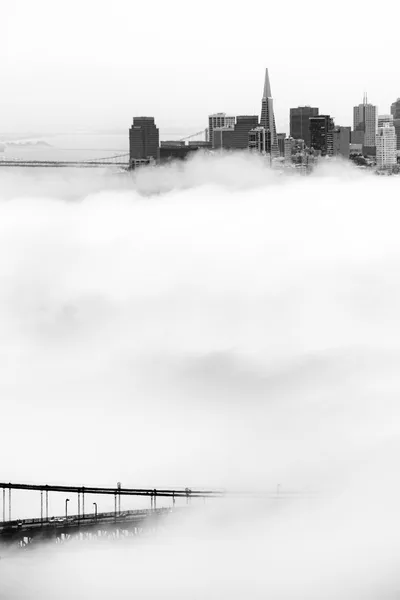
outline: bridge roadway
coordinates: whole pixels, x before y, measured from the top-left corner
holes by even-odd
[[[158,516],[167,514],[175,509],[175,502],[177,498],[185,498],[188,506],[192,498],[209,498],[223,496],[224,492],[220,490],[180,489],[163,488],[159,489],[137,488],[123,488],[120,483],[115,487],[95,487],[64,485],[42,485],[27,483],[11,483],[0,483],[3,501],[2,512],[3,518],[0,524],[0,542],[15,543],[23,545],[37,538],[42,539],[53,538],[60,540],[75,533],[87,535],[91,532],[107,532],[111,530],[115,533],[120,531],[137,533],[142,530],[144,526],[153,523]],[[12,492],[17,490],[40,492],[40,519],[12,520]],[[68,495],[77,495],[78,503],[78,515],[68,516],[68,507],[69,497],[65,501],[65,518],[55,517],[49,518],[49,496],[51,492],[62,493]],[[96,506],[96,515],[85,514],[85,499],[88,494],[95,496],[107,495],[114,496],[114,513],[97,513],[97,502],[92,503]],[[132,496],[149,497],[151,501],[151,509],[128,511],[121,512],[121,496]],[[157,509],[157,498],[172,498],[172,508]],[[8,512],[6,506],[8,497]]]
[[[61,167],[82,168],[96,168],[114,166],[112,167],[128,168],[129,164],[127,161],[123,162],[119,162],[111,160],[94,161],[36,161],[0,160],[0,167],[20,167],[27,168],[25,167],[35,168],[42,167],[46,168],[51,167],[57,168]]]
[[[37,539],[54,539],[60,543],[72,537],[113,537],[123,535],[136,535],[153,529],[160,518],[178,510],[185,510],[185,507],[176,508],[175,503],[177,498],[186,498],[186,505],[190,505],[192,498],[219,498],[226,497],[289,500],[313,497],[314,493],[305,493],[286,490],[282,491],[279,484],[275,492],[236,492],[216,489],[164,488],[123,488],[119,482],[116,487],[105,487],[12,483],[0,482],[2,501],[2,521],[0,521],[0,543],[16,544],[23,547]],[[12,519],[12,491],[35,491],[40,493],[40,518],[18,520]],[[65,517],[49,517],[49,493],[62,493],[66,495],[77,495],[78,514],[68,515],[69,498],[65,499]],[[85,514],[85,499],[89,495],[114,495],[114,512],[97,514],[97,503],[93,502],[96,514]],[[121,511],[121,497],[127,496],[149,497],[151,501],[151,509]],[[157,498],[171,498],[173,505],[169,508],[157,508]]]
[[[89,514],[85,516],[79,515],[73,515],[66,517],[53,517],[47,520],[37,519],[16,520],[7,522],[0,522],[0,546],[15,546],[23,548],[33,543],[52,540],[57,543],[62,543],[72,539],[114,538],[141,535],[154,531],[162,520],[172,513],[184,509],[161,508],[155,509],[135,510],[125,511],[118,514],[114,512],[108,513]]]

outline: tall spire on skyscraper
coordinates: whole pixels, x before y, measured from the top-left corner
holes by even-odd
[[[260,126],[265,128],[266,132],[266,152],[272,156],[279,156],[279,152],[273,106],[273,102],[269,77],[268,68],[266,68],[263,94],[261,111]]]
[[[265,78],[264,87],[263,100],[267,99],[272,97],[270,83],[269,79],[268,68],[266,68]]]

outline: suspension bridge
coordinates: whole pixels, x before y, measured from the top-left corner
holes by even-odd
[[[129,153],[120,153],[115,155],[111,156],[81,160],[56,160],[44,159],[40,160],[8,157],[6,154],[0,154],[0,167],[37,168],[98,168],[117,167],[121,169],[129,169],[132,165]],[[208,130],[206,129],[181,138],[180,141],[185,142],[204,136],[207,141]],[[138,159],[133,161],[134,166],[141,164],[149,164],[149,159]]]
[[[42,167],[49,168],[47,167],[60,168],[64,167],[77,168],[96,168],[113,167],[128,168],[130,163],[129,158],[129,152],[117,155],[93,159],[79,160],[29,160],[18,158],[10,158],[0,155],[0,167],[25,167],[36,168]]]
[[[151,533],[162,523],[164,518],[189,508],[196,499],[206,502],[206,500],[230,497],[249,498],[260,498],[264,500],[290,500],[310,497],[314,494],[280,490],[279,484],[276,491],[267,493],[241,492],[229,492],[220,489],[162,488],[125,488],[119,483],[114,487],[98,487],[0,482],[0,487],[2,502],[2,521],[0,521],[0,547],[7,545],[24,548],[35,542],[46,540],[63,543],[71,539],[114,538],[136,536]],[[16,518],[13,512],[13,496],[18,492],[36,492],[40,497],[36,505],[36,509],[32,509],[37,516],[22,519]],[[137,497],[150,501],[150,506],[136,510],[121,509],[121,500]],[[64,511],[62,515],[50,516],[49,497],[54,494],[61,494],[61,501]],[[98,512],[100,497],[112,497],[114,501],[114,510],[110,512]],[[158,508],[156,503],[162,499],[164,506]],[[77,506],[76,512],[72,514],[71,505]]]

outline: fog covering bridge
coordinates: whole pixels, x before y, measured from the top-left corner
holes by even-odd
[[[281,490],[279,484],[275,492],[236,492],[219,489],[163,488],[125,488],[119,483],[114,487],[101,487],[16,483],[0,483],[0,499],[2,499],[2,521],[0,521],[0,546],[8,544],[25,548],[38,541],[52,540],[60,544],[70,539],[107,538],[126,537],[147,534],[155,530],[164,519],[173,513],[181,512],[190,507],[192,499],[225,498],[255,498],[279,500],[295,499],[313,496],[315,494]],[[22,519],[14,518],[12,505],[13,493],[17,491],[27,491],[40,493],[34,518]],[[64,515],[49,516],[49,495],[53,493],[59,493],[70,496],[75,496],[77,500],[77,514],[69,514],[68,508],[71,498],[66,498]],[[121,501],[123,497],[140,497],[150,500],[150,507],[138,510],[121,510]],[[114,512],[97,512],[97,503],[91,500],[100,496],[114,496]],[[158,498],[166,498],[171,501],[168,507],[157,508]],[[90,504],[95,510],[88,513],[85,509],[88,499],[91,495]],[[176,499],[183,499],[183,507],[181,500],[180,507],[176,506]]]
[[[2,502],[2,521],[0,521],[0,544],[13,544],[21,547],[25,547],[35,541],[51,539],[59,543],[72,538],[115,537],[137,535],[147,533],[155,528],[162,518],[185,507],[176,508],[175,503],[177,498],[183,498],[186,505],[190,504],[192,498],[208,498],[224,496],[224,490],[171,489],[123,488],[120,483],[115,487],[94,487],[59,485],[46,485],[15,483],[0,483]],[[28,519],[13,519],[12,506],[12,491],[35,491],[40,493],[40,517]],[[70,498],[65,499],[65,515],[55,517],[49,517],[49,493],[60,493],[77,496],[78,514],[68,515],[68,505]],[[97,513],[97,502],[91,503],[96,509],[88,514],[85,510],[85,501],[88,495],[95,496],[114,496],[114,511]],[[138,510],[121,510],[121,497],[145,497],[150,499],[150,508]],[[157,498],[171,498],[171,507],[157,508]]]

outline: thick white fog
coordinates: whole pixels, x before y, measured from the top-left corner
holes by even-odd
[[[308,177],[285,177],[270,173],[257,161],[231,156],[210,159],[198,158],[182,166],[143,171],[135,177],[94,172],[32,173],[0,172],[0,396],[1,400],[0,481],[95,485],[213,487],[244,489],[319,491],[319,499],[263,507],[215,505],[204,514],[152,540],[127,547],[116,544],[102,550],[86,547],[32,553],[0,561],[0,598],[272,598],[393,598],[399,588],[400,526],[398,459],[400,452],[400,235],[399,179],[374,177],[335,162]],[[14,501],[15,516],[39,516],[39,500],[19,494]],[[53,499],[52,512],[62,511],[62,499]]]

